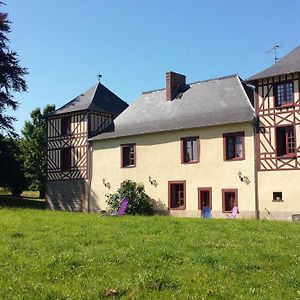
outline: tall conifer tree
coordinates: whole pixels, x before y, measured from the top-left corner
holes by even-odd
[[[11,22],[9,21],[7,13],[0,12],[0,133],[6,133],[12,136],[16,136],[16,134],[13,125],[13,121],[15,121],[15,118],[6,114],[6,110],[9,108],[15,110],[16,110],[18,106],[18,101],[14,97],[12,93],[17,92],[22,92],[27,90],[27,86],[25,81],[23,77],[27,74],[27,70],[19,66],[19,62],[17,53],[10,50],[9,45],[9,40],[6,35],[10,32],[10,26]],[[0,1],[0,6],[4,6],[4,3]]]

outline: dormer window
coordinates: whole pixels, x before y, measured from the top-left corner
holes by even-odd
[[[278,107],[288,105],[292,105],[294,102],[294,97],[293,82],[291,81],[287,81],[289,82],[279,83],[275,85],[275,90],[274,94],[275,98],[275,106]]]

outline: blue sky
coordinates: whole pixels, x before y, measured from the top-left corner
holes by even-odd
[[[271,65],[274,60],[273,53],[265,54],[275,43],[280,45],[278,56],[282,56],[300,44],[300,0],[256,0],[250,1],[228,0],[224,1],[168,0],[54,0],[50,1],[32,0],[4,0],[7,5],[0,10],[8,12],[12,22],[11,49],[18,52],[22,67],[28,67],[29,73],[26,77],[29,92],[16,95],[21,105],[13,114],[20,120],[14,124],[19,133],[33,108],[54,104],[59,107],[97,83],[97,74],[101,73],[103,77],[101,82],[124,100],[131,103],[144,91],[165,87],[165,72],[170,70],[185,74],[188,82],[192,82],[237,73],[244,79]]]

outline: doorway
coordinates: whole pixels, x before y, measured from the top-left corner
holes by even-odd
[[[208,210],[210,214],[212,207],[212,188],[208,187],[204,188],[198,188],[198,208],[201,212],[202,210],[202,215],[204,215],[204,211],[208,212]]]

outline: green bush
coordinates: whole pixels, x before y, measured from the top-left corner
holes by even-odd
[[[126,210],[126,214],[141,215],[153,215],[153,206],[151,203],[151,198],[145,193],[145,189],[143,184],[134,182],[130,180],[126,180],[121,183],[121,187],[117,191],[116,193],[106,195],[107,199],[106,201],[111,211],[117,211],[119,208],[122,200],[125,196],[129,199],[128,206]]]

